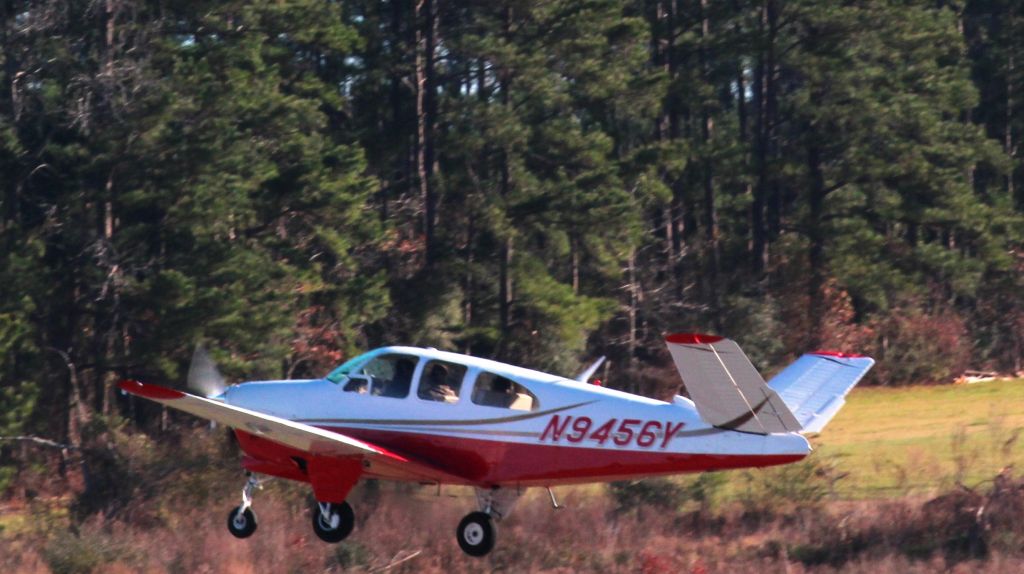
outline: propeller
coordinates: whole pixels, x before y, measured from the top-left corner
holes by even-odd
[[[224,378],[219,371],[215,363],[201,343],[194,350],[187,377],[187,385],[189,389],[204,397],[214,397],[223,393],[227,386]]]

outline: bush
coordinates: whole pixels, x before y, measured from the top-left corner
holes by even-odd
[[[789,512],[818,507],[824,499],[834,492],[835,483],[846,475],[838,473],[832,459],[819,456],[811,456],[800,462],[775,468],[750,470],[743,473],[744,488],[740,492],[740,501],[746,513],[766,517]]]
[[[686,488],[676,482],[666,478],[651,478],[643,480],[623,481],[610,483],[608,487],[610,494],[616,505],[616,512],[622,513],[632,511],[644,506],[667,510],[677,510],[685,501],[687,497]]]
[[[935,310],[927,313],[912,307],[889,316],[877,329],[882,339],[882,347],[875,356],[878,361],[875,377],[884,384],[897,385],[948,382],[965,370],[970,362],[971,346],[964,320],[954,310]]]
[[[88,574],[101,571],[111,563],[128,556],[128,550],[110,535],[99,530],[88,530],[78,535],[60,534],[48,542],[43,553],[45,561],[54,574]]]

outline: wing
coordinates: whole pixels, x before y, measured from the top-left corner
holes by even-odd
[[[131,380],[120,382],[119,387],[124,391],[165,405],[317,456],[328,457],[363,457],[371,460],[390,478],[432,482],[465,483],[464,479],[443,471],[428,464],[396,453],[379,446],[338,433],[244,408],[231,405],[224,402],[200,397],[176,390]]]
[[[762,434],[801,431],[801,426],[782,400],[766,383],[737,344],[731,340],[715,336],[695,334],[677,334],[666,337],[667,345],[684,384],[700,415],[711,425],[739,431]]]
[[[777,392],[803,426],[805,432],[819,432],[835,415],[845,402],[845,396],[873,366],[875,361],[868,357],[828,352],[814,352],[803,356],[771,379],[769,386]]]

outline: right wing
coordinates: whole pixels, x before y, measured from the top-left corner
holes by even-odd
[[[819,432],[834,417],[845,402],[845,396],[873,366],[875,361],[868,357],[820,351],[804,355],[777,375],[768,383],[781,397],[804,427],[804,432]]]
[[[789,432],[799,432],[802,428],[781,398],[768,386],[735,341],[716,336],[696,334],[676,334],[666,337],[666,343],[685,386],[701,417],[711,425],[732,430],[761,434]]]

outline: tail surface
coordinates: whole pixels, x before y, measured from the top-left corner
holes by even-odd
[[[701,417],[712,426],[745,432],[764,434],[802,431],[801,425],[776,391],[769,387],[744,353],[734,341],[716,336],[696,334],[676,334],[666,337],[666,343],[685,386]]]
[[[768,384],[782,399],[806,432],[813,433],[820,432],[845,403],[845,397],[872,367],[876,362],[869,357],[822,351],[804,355],[774,377]]]

